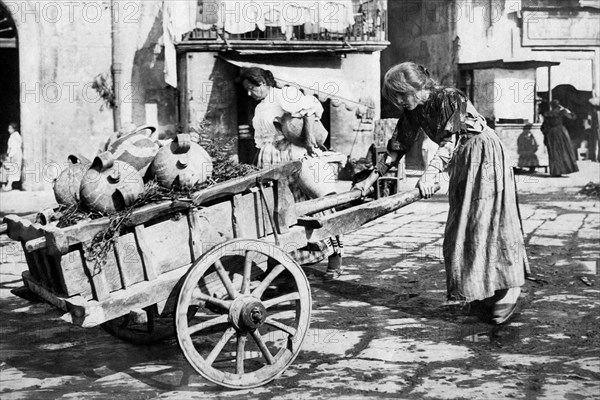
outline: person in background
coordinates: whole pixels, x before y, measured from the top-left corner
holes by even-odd
[[[391,68],[384,76],[383,95],[397,107],[405,110],[389,142],[387,159],[378,165],[366,179],[356,184],[355,188],[364,193],[377,179],[402,158],[415,142],[421,128],[439,147],[416,185],[424,198],[431,197],[443,171],[447,168],[449,176],[449,209],[443,245],[448,300],[490,306],[488,316],[495,325],[505,323],[514,313],[528,267],[518,210],[513,170],[502,144],[495,132],[487,126],[485,119],[477,112],[464,93],[455,88],[439,86],[430,76],[427,69],[412,62],[405,62]]]
[[[262,169],[297,160],[302,160],[301,172],[292,178],[291,189],[296,202],[335,193],[334,177],[327,163],[319,158],[322,153],[319,147],[326,137],[327,133],[320,120],[324,108],[314,96],[306,96],[299,89],[289,86],[279,88],[271,71],[254,67],[243,69],[238,79],[249,97],[259,102],[255,108],[252,122],[255,144],[259,151],[255,164]],[[317,262],[328,256],[328,266],[324,279],[337,279],[342,273],[342,237],[336,236],[318,244],[318,248],[297,250],[291,254],[299,264],[307,264]]]
[[[551,176],[557,177],[579,171],[576,161],[577,160],[568,131],[563,124],[563,118],[575,119],[576,115],[571,111],[561,105],[559,101],[555,99],[550,103],[550,110],[544,114],[544,120],[541,129],[545,139],[544,142],[548,148],[549,166],[549,172]]]
[[[13,183],[21,181],[22,156],[22,138],[19,132],[19,128],[17,123],[13,122],[8,125],[8,131],[10,135],[7,144],[7,151],[2,158],[2,164],[0,168],[0,190],[5,191],[9,191],[13,189]]]

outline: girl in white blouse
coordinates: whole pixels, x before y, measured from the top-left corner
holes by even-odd
[[[8,129],[10,136],[7,145],[7,153],[4,155],[2,165],[0,168],[0,190],[5,191],[11,191],[13,182],[19,182],[21,179],[22,157],[22,139],[20,134],[18,131],[18,124],[13,122],[9,124]]]

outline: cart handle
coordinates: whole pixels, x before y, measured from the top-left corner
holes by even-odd
[[[38,250],[43,249],[47,247],[46,238],[44,237],[38,237],[40,238],[33,239],[26,242],[24,247],[27,253],[31,253]]]

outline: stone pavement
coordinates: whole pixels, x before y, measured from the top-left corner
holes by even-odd
[[[203,398],[354,399],[593,399],[600,398],[600,295],[598,273],[600,254],[600,206],[598,200],[577,194],[588,181],[600,182],[598,163],[580,162],[581,172],[564,178],[549,178],[545,174],[517,175],[524,231],[532,272],[544,282],[528,282],[523,289],[520,310],[510,324],[495,328],[445,302],[445,275],[441,251],[447,204],[443,193],[429,200],[417,202],[362,227],[345,238],[346,252],[344,262],[347,272],[340,281],[325,284],[318,277],[325,264],[305,268],[312,286],[313,308],[311,328],[294,363],[276,380],[258,389],[235,391],[225,390],[197,376],[181,354],[174,340],[151,346],[135,346],[120,341],[98,328],[83,329],[64,323],[59,312],[46,304],[30,302],[12,294],[10,290],[21,286],[20,273],[27,268],[20,247],[3,235],[0,240],[0,397],[4,399],[108,399],[199,399]],[[405,185],[414,188],[414,176]]]

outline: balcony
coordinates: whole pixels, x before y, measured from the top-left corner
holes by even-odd
[[[303,1],[279,0],[223,0],[217,4],[214,0],[200,0],[198,4],[199,15],[195,29],[188,33],[177,46],[179,51],[301,51],[368,52],[381,51],[389,45],[387,38],[387,0],[307,0]]]

